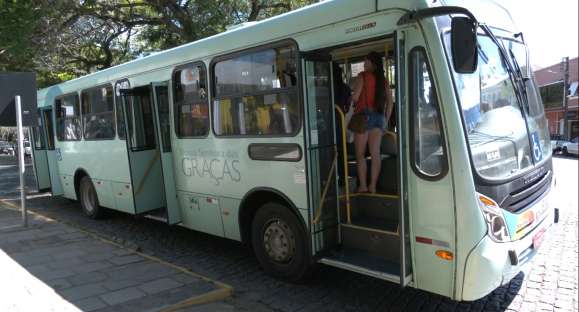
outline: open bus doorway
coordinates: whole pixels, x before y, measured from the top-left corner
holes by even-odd
[[[321,196],[319,207],[313,217],[314,244],[320,243],[324,248],[317,248],[321,257],[320,262],[396,282],[400,281],[401,248],[399,211],[400,207],[400,167],[398,153],[398,138],[397,115],[399,102],[396,96],[397,82],[394,39],[389,38],[364,43],[321,50],[317,55],[329,55],[327,64],[331,69],[328,80],[332,81],[330,110],[336,111],[335,116],[319,114],[321,95],[315,98],[318,109],[317,119],[334,117],[333,123],[329,120],[317,121],[317,124],[333,124],[333,141],[335,161],[328,161],[331,152],[318,152],[314,166],[320,166],[318,177],[318,192]],[[347,127],[354,110],[354,101],[343,102],[344,97],[340,95],[339,84],[349,86],[350,92],[354,90],[354,82],[364,69],[364,59],[371,51],[380,55],[384,67],[385,91],[391,94],[393,108],[384,128],[380,144],[380,168],[375,192],[357,192],[359,182],[357,161],[354,144],[354,135]],[[367,178],[370,178],[371,159],[367,144],[364,159],[367,163]],[[335,194],[323,187],[333,183],[337,186]],[[316,76],[320,81],[320,72]],[[335,179],[328,178],[333,174]],[[318,128],[316,134],[322,131]],[[334,206],[336,211],[332,213]]]

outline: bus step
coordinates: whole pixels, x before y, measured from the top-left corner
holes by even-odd
[[[342,245],[346,248],[360,250],[372,256],[390,261],[399,261],[400,247],[400,239],[397,231],[397,225],[385,223],[382,227],[373,226],[370,224],[352,222],[352,224],[341,224],[341,235]]]
[[[355,272],[393,282],[400,283],[400,269],[399,260],[391,261],[369,254],[364,251],[352,248],[344,248],[333,252],[328,256],[320,259],[319,262],[328,265]]]

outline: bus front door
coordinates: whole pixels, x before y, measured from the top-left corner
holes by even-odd
[[[152,211],[161,208],[165,207],[165,195],[163,183],[159,144],[157,142],[154,117],[154,113],[150,86],[145,86],[126,90],[122,90],[123,107],[127,132],[127,145],[135,214],[140,214]]]
[[[405,211],[400,212],[410,217],[405,221],[404,236],[407,240],[402,246],[406,259],[412,256],[412,279],[415,287],[452,298],[452,288],[455,269],[455,211],[452,176],[449,172],[449,160],[444,130],[453,133],[443,126],[443,99],[447,89],[452,89],[446,83],[444,72],[448,69],[444,61],[445,57],[438,49],[429,49],[420,28],[411,25],[398,31],[397,35],[399,51],[400,76],[405,78],[399,83],[405,87],[401,94],[402,102],[400,119],[402,138],[400,147],[405,155],[402,166],[406,181],[403,193]],[[410,262],[404,262],[408,273]]]
[[[47,191],[51,189],[50,175],[47,155],[46,146],[46,134],[45,127],[43,120],[42,110],[39,109],[38,120],[38,126],[32,128],[33,143],[32,150],[33,160],[33,164],[37,186],[37,191]]]
[[[339,243],[339,228],[338,199],[336,179],[337,159],[337,153],[334,135],[334,110],[332,100],[331,60],[328,56],[315,54],[305,56],[304,64],[307,107],[306,112],[308,149],[308,184],[310,197],[310,207],[312,242],[313,253],[320,255],[333,248]]]
[[[167,215],[167,223],[174,224],[181,222],[181,215],[177,198],[176,188],[174,176],[174,171],[173,158],[171,146],[171,132],[169,106],[169,91],[168,82],[152,83],[153,96],[153,100],[155,111],[155,119],[157,127],[157,139],[160,144],[159,148],[166,201]]]

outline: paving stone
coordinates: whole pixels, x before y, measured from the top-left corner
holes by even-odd
[[[130,287],[132,288],[127,288],[113,292],[109,292],[99,297],[109,305],[114,305],[135,299],[145,296],[147,294],[134,287]]]
[[[106,303],[99,298],[93,297],[89,298],[88,298],[77,301],[74,301],[73,304],[83,311],[92,311],[100,309],[107,308],[108,306]]]
[[[103,281],[108,277],[105,273],[99,272],[89,272],[85,273],[76,274],[68,278],[68,280],[74,285],[92,284],[95,283]]]
[[[108,290],[99,284],[89,284],[85,285],[77,286],[68,288],[60,292],[61,295],[67,299],[74,301],[106,293]]]
[[[177,288],[183,285],[183,284],[174,280],[170,278],[162,278],[156,280],[145,283],[139,286],[139,288],[149,294],[159,293],[160,292],[171,289]]]

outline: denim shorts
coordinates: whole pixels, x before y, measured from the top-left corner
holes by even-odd
[[[368,118],[367,125],[367,129],[369,130],[377,128],[381,130],[382,131],[384,131],[386,127],[386,123],[384,115],[380,113],[367,110],[365,110],[366,115],[367,114]]]

